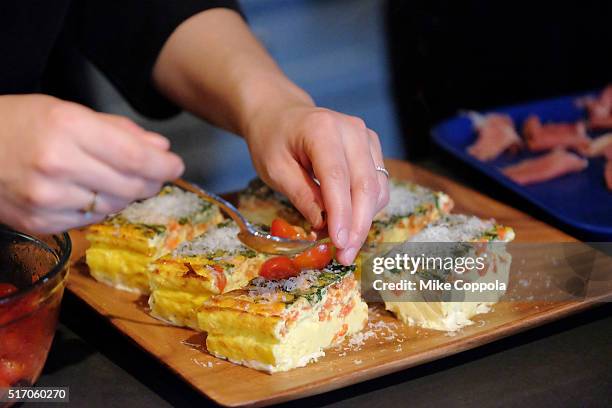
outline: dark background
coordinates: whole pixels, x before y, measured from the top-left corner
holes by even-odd
[[[387,1],[386,9],[393,94],[397,103],[397,115],[410,157],[421,158],[431,153],[425,136],[432,125],[462,109],[482,110],[510,104],[576,93],[601,87],[612,80],[612,2],[587,0],[578,2],[549,1],[425,0]]]
[[[241,4],[253,30],[291,79],[311,93],[319,105],[362,117],[380,135],[385,156],[423,161],[439,160],[441,153],[429,144],[430,126],[462,109],[491,109],[497,106],[574,93],[599,88],[612,81],[612,2],[599,0],[564,1],[410,0],[243,0]],[[68,93],[76,93],[100,110],[127,115],[147,127],[161,132],[172,140],[174,148],[186,161],[188,178],[214,191],[234,190],[242,187],[254,175],[247,149],[242,140],[210,126],[186,113],[168,121],[153,121],[138,115],[127,105],[95,69],[88,65],[77,75],[79,90],[72,84]],[[75,61],[69,61],[71,70],[78,66]]]

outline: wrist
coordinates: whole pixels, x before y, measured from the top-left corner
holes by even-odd
[[[246,87],[243,114],[241,119],[239,133],[248,141],[259,134],[261,129],[266,129],[275,121],[280,121],[281,117],[287,112],[301,108],[313,108],[316,106],[309,94],[286,78],[279,80],[276,78],[268,82],[258,82],[252,87]]]

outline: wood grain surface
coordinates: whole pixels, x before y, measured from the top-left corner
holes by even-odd
[[[76,230],[72,234],[74,245],[74,264],[68,283],[68,289],[112,322],[114,326],[206,396],[220,404],[228,406],[260,406],[299,398],[336,389],[457,353],[548,322],[593,306],[612,295],[612,288],[609,284],[595,294],[581,301],[545,302],[510,302],[497,304],[492,312],[474,317],[475,323],[454,334],[450,334],[406,326],[398,322],[379,305],[371,305],[368,337],[362,344],[355,339],[327,352],[318,362],[289,372],[270,375],[232,364],[208,355],[203,344],[205,335],[185,329],[169,326],[148,316],[146,298],[112,289],[93,280],[88,274],[86,266],[77,260],[83,253],[85,244],[82,234]],[[573,242],[573,238],[525,214],[451,181],[404,162],[389,160],[387,166],[392,176],[413,181],[428,187],[444,191],[454,199],[456,204],[454,212],[471,214],[486,218],[496,218],[500,223],[515,227],[518,242]]]

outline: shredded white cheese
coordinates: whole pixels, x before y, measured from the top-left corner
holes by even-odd
[[[184,242],[174,251],[173,255],[178,256],[195,256],[218,251],[222,251],[231,254],[247,249],[237,238],[239,229],[234,223],[226,224],[213,228],[202,235],[191,241]]]
[[[297,276],[288,278],[282,281],[283,289],[284,291],[289,292],[301,291],[309,289],[312,285],[316,283],[321,272],[314,270],[305,270]]]
[[[164,225],[171,221],[192,215],[202,210],[204,202],[194,194],[175,187],[165,187],[163,194],[138,202],[133,203],[118,214],[131,223],[137,224],[156,225]]]
[[[388,217],[397,216],[404,216],[413,213],[422,204],[433,202],[435,197],[432,191],[424,187],[417,185],[407,185],[403,183],[392,182],[389,183],[389,202],[383,211],[383,214]]]
[[[251,282],[250,295],[266,297],[269,296],[273,296],[280,290],[290,293],[305,291],[315,284],[317,283],[319,277],[322,272],[321,270],[304,270],[297,276],[279,280],[270,280],[260,277],[256,278]]]
[[[347,352],[360,351],[368,340],[373,339],[380,345],[391,343],[398,343],[398,348],[406,340],[403,334],[398,331],[399,327],[398,324],[391,322],[387,323],[381,319],[380,311],[376,305],[369,308],[369,319],[367,325],[367,329],[363,331],[354,333],[347,337],[347,341],[337,347],[335,351],[342,351],[341,355],[346,355]]]
[[[410,242],[466,242],[478,238],[485,232],[494,226],[494,220],[483,220],[475,216],[457,215],[447,216],[427,227],[410,239]]]

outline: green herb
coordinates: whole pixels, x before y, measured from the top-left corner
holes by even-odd
[[[242,255],[246,257],[247,258],[254,258],[257,254],[254,250],[247,248],[245,250],[241,250],[240,253]]]
[[[154,232],[156,235],[160,235],[166,232],[166,227],[163,225],[154,225],[142,224],[138,224],[138,225],[143,227]]]

